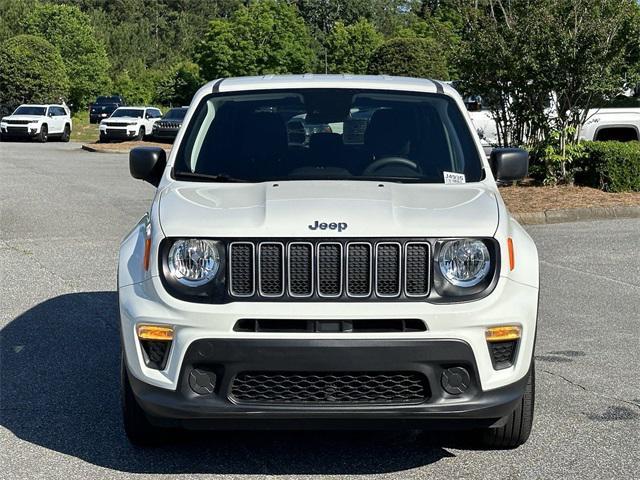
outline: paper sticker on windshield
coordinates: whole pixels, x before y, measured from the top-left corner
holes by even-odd
[[[444,183],[447,184],[462,184],[466,183],[466,179],[464,174],[462,174],[451,172],[444,171],[443,173],[444,177]]]

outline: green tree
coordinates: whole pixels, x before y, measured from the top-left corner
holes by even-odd
[[[547,181],[571,181],[571,145],[578,143],[580,127],[585,121],[591,107],[622,92],[626,84],[637,82],[638,72],[631,59],[636,58],[640,47],[640,7],[635,0],[538,0],[534,2],[509,2],[502,0],[484,0],[466,11],[468,34],[460,68],[468,90],[481,95],[488,101],[497,119],[502,145],[546,142],[553,135],[558,154],[548,155]],[[549,115],[549,101],[554,114]]]
[[[6,109],[11,110],[22,103],[38,103],[57,102],[67,97],[69,90],[69,82],[61,56],[58,50],[46,40],[36,36],[28,35],[19,35],[5,41],[0,45],[0,102]]]
[[[311,70],[315,62],[315,56],[311,46],[311,39],[308,29],[295,6],[283,1],[271,0],[264,0],[240,7],[227,19],[212,20],[204,40],[196,49],[196,60],[205,79],[229,76],[292,73],[303,73]]]
[[[373,24],[367,20],[363,19],[347,26],[341,22],[337,22],[329,34],[326,41],[327,61],[327,69],[329,73],[339,73],[366,74],[369,62],[374,52],[383,42],[383,36],[378,32]]]
[[[104,45],[96,37],[96,33],[90,22],[89,17],[74,6],[51,4],[38,4],[25,20],[25,28],[28,33],[41,36],[58,48],[63,59],[68,77],[71,83],[70,94],[70,100],[76,108],[84,107],[97,95],[109,90],[109,62]]]
[[[445,80],[449,78],[446,59],[441,46],[433,38],[395,38],[385,42],[373,53],[368,69],[369,73],[376,74],[384,74],[402,76],[421,77],[441,79]]]
[[[157,86],[155,101],[160,104],[178,106],[190,104],[192,98],[203,82],[200,76],[198,66],[189,62],[184,62],[172,69],[169,74],[160,80]]]

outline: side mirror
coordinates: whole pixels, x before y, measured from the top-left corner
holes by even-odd
[[[524,179],[528,173],[529,159],[529,155],[527,151],[517,148],[494,148],[490,155],[490,165],[497,182],[510,182]]]
[[[163,148],[155,147],[136,147],[130,151],[129,158],[129,162],[130,172],[133,178],[140,179],[145,181],[157,187],[159,184],[166,165],[166,153]]]

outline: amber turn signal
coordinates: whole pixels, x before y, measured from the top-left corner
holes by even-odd
[[[516,340],[521,337],[521,327],[517,326],[500,326],[498,327],[493,327],[486,329],[485,335],[488,342],[496,342],[503,341]]]
[[[137,334],[140,340],[162,340],[169,341],[173,339],[173,327],[168,326],[150,325],[137,325]]]
[[[511,237],[509,237],[508,240],[508,248],[509,258],[510,270],[513,271],[515,267],[515,254],[514,250],[513,241]]]

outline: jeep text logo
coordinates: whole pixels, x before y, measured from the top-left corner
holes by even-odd
[[[320,222],[316,220],[313,224],[308,225],[309,230],[319,230],[317,229],[324,230],[328,229],[331,230],[336,230],[339,232],[345,231],[348,227],[347,223],[341,222],[343,223],[334,223],[336,222],[328,223]]]

